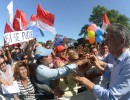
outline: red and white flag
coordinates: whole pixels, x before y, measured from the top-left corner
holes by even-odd
[[[13,30],[9,24],[7,23],[6,23],[4,31],[4,33],[13,32]]]
[[[16,17],[14,17],[13,26],[13,27],[15,31],[18,31],[22,30],[21,21],[21,19]]]
[[[4,33],[13,32],[12,24],[13,22],[13,2],[12,1],[8,4],[7,8],[8,12],[7,21],[5,27]]]
[[[103,17],[103,21],[102,28],[105,32],[107,27],[110,23],[110,22],[108,18],[106,13],[104,13]]]
[[[15,30],[17,31],[24,30],[26,29],[29,22],[28,21],[25,13],[21,10],[17,9],[14,19],[13,24],[14,31]]]
[[[36,25],[37,18],[36,15],[33,14],[30,19],[30,26],[32,26]]]
[[[55,15],[43,9],[41,5],[39,4],[38,3],[37,14],[37,19],[36,26],[41,29],[43,30],[47,30],[53,33],[54,34],[56,34],[56,31],[54,25]]]

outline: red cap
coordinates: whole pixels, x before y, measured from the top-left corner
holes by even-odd
[[[22,45],[19,43],[15,43],[17,44],[13,44],[12,46],[20,47]]]
[[[64,46],[60,45],[58,45],[55,50],[57,51],[55,52],[61,52],[65,50],[66,48]]]

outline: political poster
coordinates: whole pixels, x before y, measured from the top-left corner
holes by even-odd
[[[6,33],[4,35],[4,40],[10,45],[17,43],[19,43],[31,40],[32,38],[33,40],[33,31],[31,30],[26,30],[24,31],[18,31]]]

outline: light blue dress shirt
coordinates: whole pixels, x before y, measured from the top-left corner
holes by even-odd
[[[103,80],[101,82],[101,86],[105,88],[108,88],[108,86],[110,82],[111,71],[113,67],[113,64],[116,58],[111,54],[109,53],[105,58],[103,61],[107,63],[108,63],[109,69],[104,72],[106,72],[103,76]]]
[[[98,86],[100,85],[95,85],[93,89],[93,92],[96,97],[100,100],[130,100],[130,51],[127,49],[120,57],[116,59],[117,58],[112,58],[113,62],[112,63],[114,64],[108,64],[108,69],[105,71],[104,76],[105,77],[110,81],[109,88],[107,89],[103,89],[105,88]]]
[[[44,83],[50,86],[50,80],[58,79],[58,78],[68,75],[70,71],[77,68],[77,65],[75,64],[69,64],[71,65],[67,65],[63,67],[54,69],[50,69],[50,68],[44,65],[39,65],[36,70],[36,74],[37,80],[41,82],[42,83]]]

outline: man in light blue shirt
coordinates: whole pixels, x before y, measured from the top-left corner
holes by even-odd
[[[104,76],[105,78],[110,81],[110,83],[108,89],[105,89],[99,86],[100,85],[95,85],[93,89],[94,94],[98,99],[103,100],[129,100],[130,98],[130,51],[127,49],[120,57],[114,60],[114,64],[110,66],[111,65],[108,65],[108,69],[106,71],[105,69]]]
[[[78,74],[77,76],[74,76],[75,79],[83,83],[90,91],[94,93],[95,97],[99,99],[100,100],[130,100],[130,52],[128,48],[129,48],[130,42],[130,34],[128,29],[124,26],[120,24],[112,24],[108,26],[107,30],[106,41],[105,41],[108,47],[109,51],[113,56],[113,57],[111,56],[112,61],[109,62],[112,64],[102,62],[97,59],[94,56],[93,59],[92,59],[94,63],[107,80],[109,80],[110,83],[108,88],[106,89],[100,86],[101,85],[96,85],[89,80],[84,77],[82,77]]]
[[[71,70],[77,69],[79,65],[80,66],[84,64],[88,63],[88,60],[86,59],[77,61],[76,63],[75,61],[75,64],[66,65],[66,66],[59,68],[53,69],[49,68],[50,64],[52,64],[52,57],[51,55],[52,49],[47,49],[41,46],[39,46],[36,48],[35,55],[36,60],[37,58],[37,63],[38,65],[36,71],[36,77],[39,82],[46,84],[49,86],[51,86],[50,81],[53,80],[54,80],[67,75],[71,72]],[[59,63],[61,63],[60,61]]]

